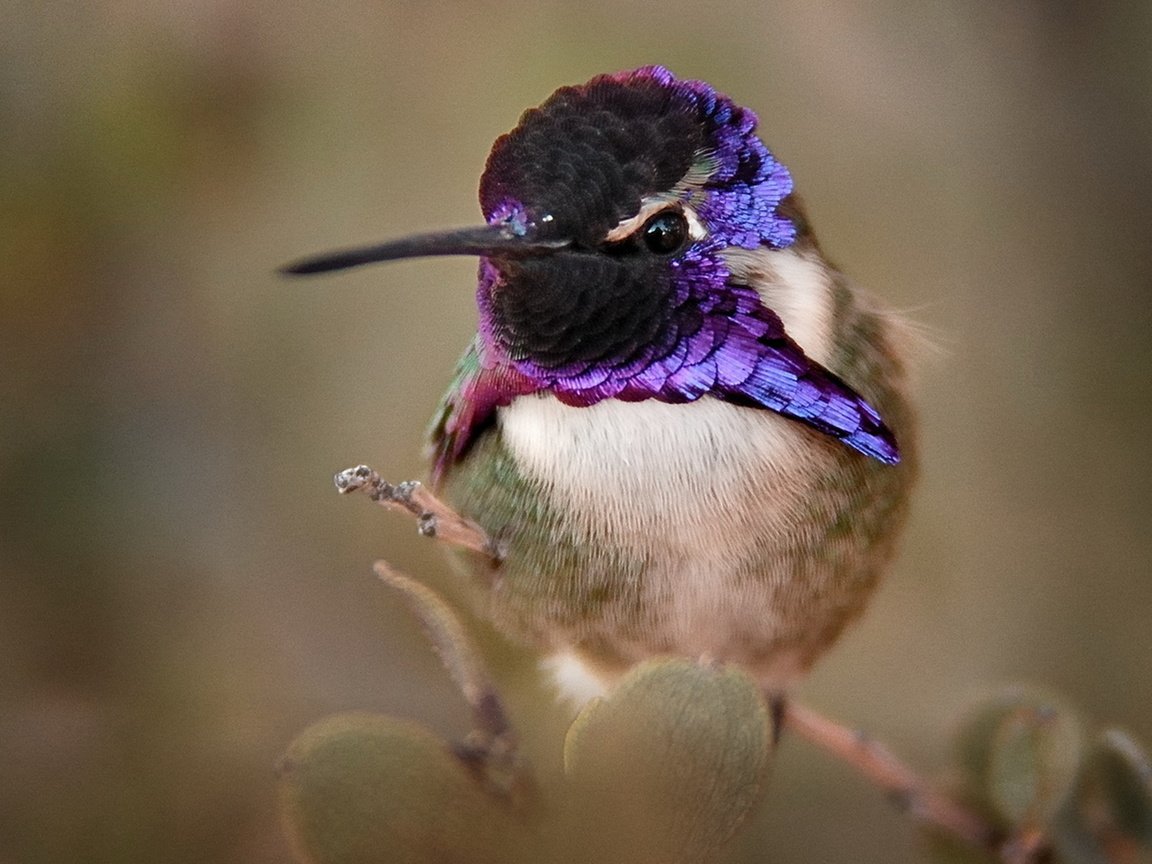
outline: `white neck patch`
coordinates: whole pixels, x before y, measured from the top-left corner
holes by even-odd
[[[730,270],[742,281],[756,289],[763,303],[779,315],[789,336],[796,341],[810,358],[823,365],[829,364],[833,351],[833,287],[832,272],[817,254],[805,254],[790,248],[779,250],[730,250],[724,253]]]

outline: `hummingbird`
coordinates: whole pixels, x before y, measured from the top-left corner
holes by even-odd
[[[505,554],[497,566],[472,554],[466,562],[483,610],[501,629],[540,648],[562,691],[580,700],[605,691],[635,663],[667,654],[742,667],[770,693],[793,687],[864,607],[890,561],[905,516],[916,463],[914,417],[908,394],[909,325],[828,263],[787,171],[757,135],[758,116],[701,81],[680,79],[661,66],[647,66],[560,88],[494,143],[479,184],[482,226],[427,234],[310,258],[286,268],[291,273],[315,273],[416,256],[477,255],[478,328],[431,423],[428,442],[432,488],[460,513],[502,541]]]

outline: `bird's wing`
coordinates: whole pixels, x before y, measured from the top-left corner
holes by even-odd
[[[660,355],[617,386],[613,397],[636,400],[654,398],[669,402],[692,401],[706,394],[734,404],[771,410],[808,425],[881,462],[892,464],[900,461],[896,440],[875,409],[843,380],[805,354],[802,348],[788,336],[777,314],[761,304],[753,292],[734,292],[723,299],[708,298],[705,303],[726,303],[723,308],[698,307],[685,313],[682,321],[673,321],[675,349]]]
[[[680,329],[680,340],[687,348],[682,366],[668,378],[662,389],[670,386],[687,394],[705,392],[731,403],[772,410],[810,426],[879,461],[890,464],[900,461],[896,440],[873,407],[844,381],[814,360],[787,334],[779,315],[763,304],[754,290],[731,285],[728,293],[713,293],[696,299],[704,319],[692,315]]]
[[[731,340],[718,350],[717,365],[725,364],[725,354],[742,353],[737,364],[742,368],[752,365],[749,374],[739,382],[721,383],[714,392],[717,396],[732,403],[770,409],[806,424],[881,462],[893,464],[899,461],[899,450],[894,436],[873,407],[840,378],[808,357],[794,341],[781,333],[780,337],[761,336],[755,340],[754,347],[740,345],[741,340]]]

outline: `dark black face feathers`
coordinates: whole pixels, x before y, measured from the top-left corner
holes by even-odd
[[[480,186],[480,203],[489,221],[520,211],[549,236],[563,236],[584,244],[595,244],[623,219],[635,215],[644,196],[668,190],[684,177],[700,152],[708,148],[706,125],[697,107],[657,79],[601,76],[582,86],[561,88],[540,106],[524,113],[517,128],[495,141]],[[540,225],[543,216],[551,217],[551,225]]]

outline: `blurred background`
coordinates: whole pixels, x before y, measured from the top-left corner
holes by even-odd
[[[927,772],[946,764],[949,732],[969,700],[1008,681],[1041,682],[1082,707],[1093,723],[1119,724],[1152,744],[1152,474],[1146,433],[1152,423],[1152,6],[1144,2],[894,3],[572,3],[207,0],[13,1],[0,11],[0,861],[282,862],[291,855],[276,823],[274,763],[296,732],[328,713],[357,708],[409,716],[450,737],[468,728],[461,702],[403,606],[370,576],[369,562],[381,556],[443,588],[451,584],[434,544],[419,540],[410,521],[333,492],[331,472],[364,460],[396,479],[421,476],[421,432],[474,325],[472,260],[413,261],[314,281],[284,281],[273,269],[305,253],[477,220],[475,189],[491,141],[559,85],[650,62],[708,81],[760,114],[763,138],[793,172],[824,246],[852,276],[924,323],[938,347],[921,371],[924,472],[902,558],[866,616],[817,670],[803,692],[809,704],[868,729]],[[778,861],[916,861],[914,832],[871,787],[797,742],[785,742],[761,820],[743,842]],[[532,661],[478,626],[523,726],[541,729],[539,761],[555,760],[564,714],[533,681]]]

